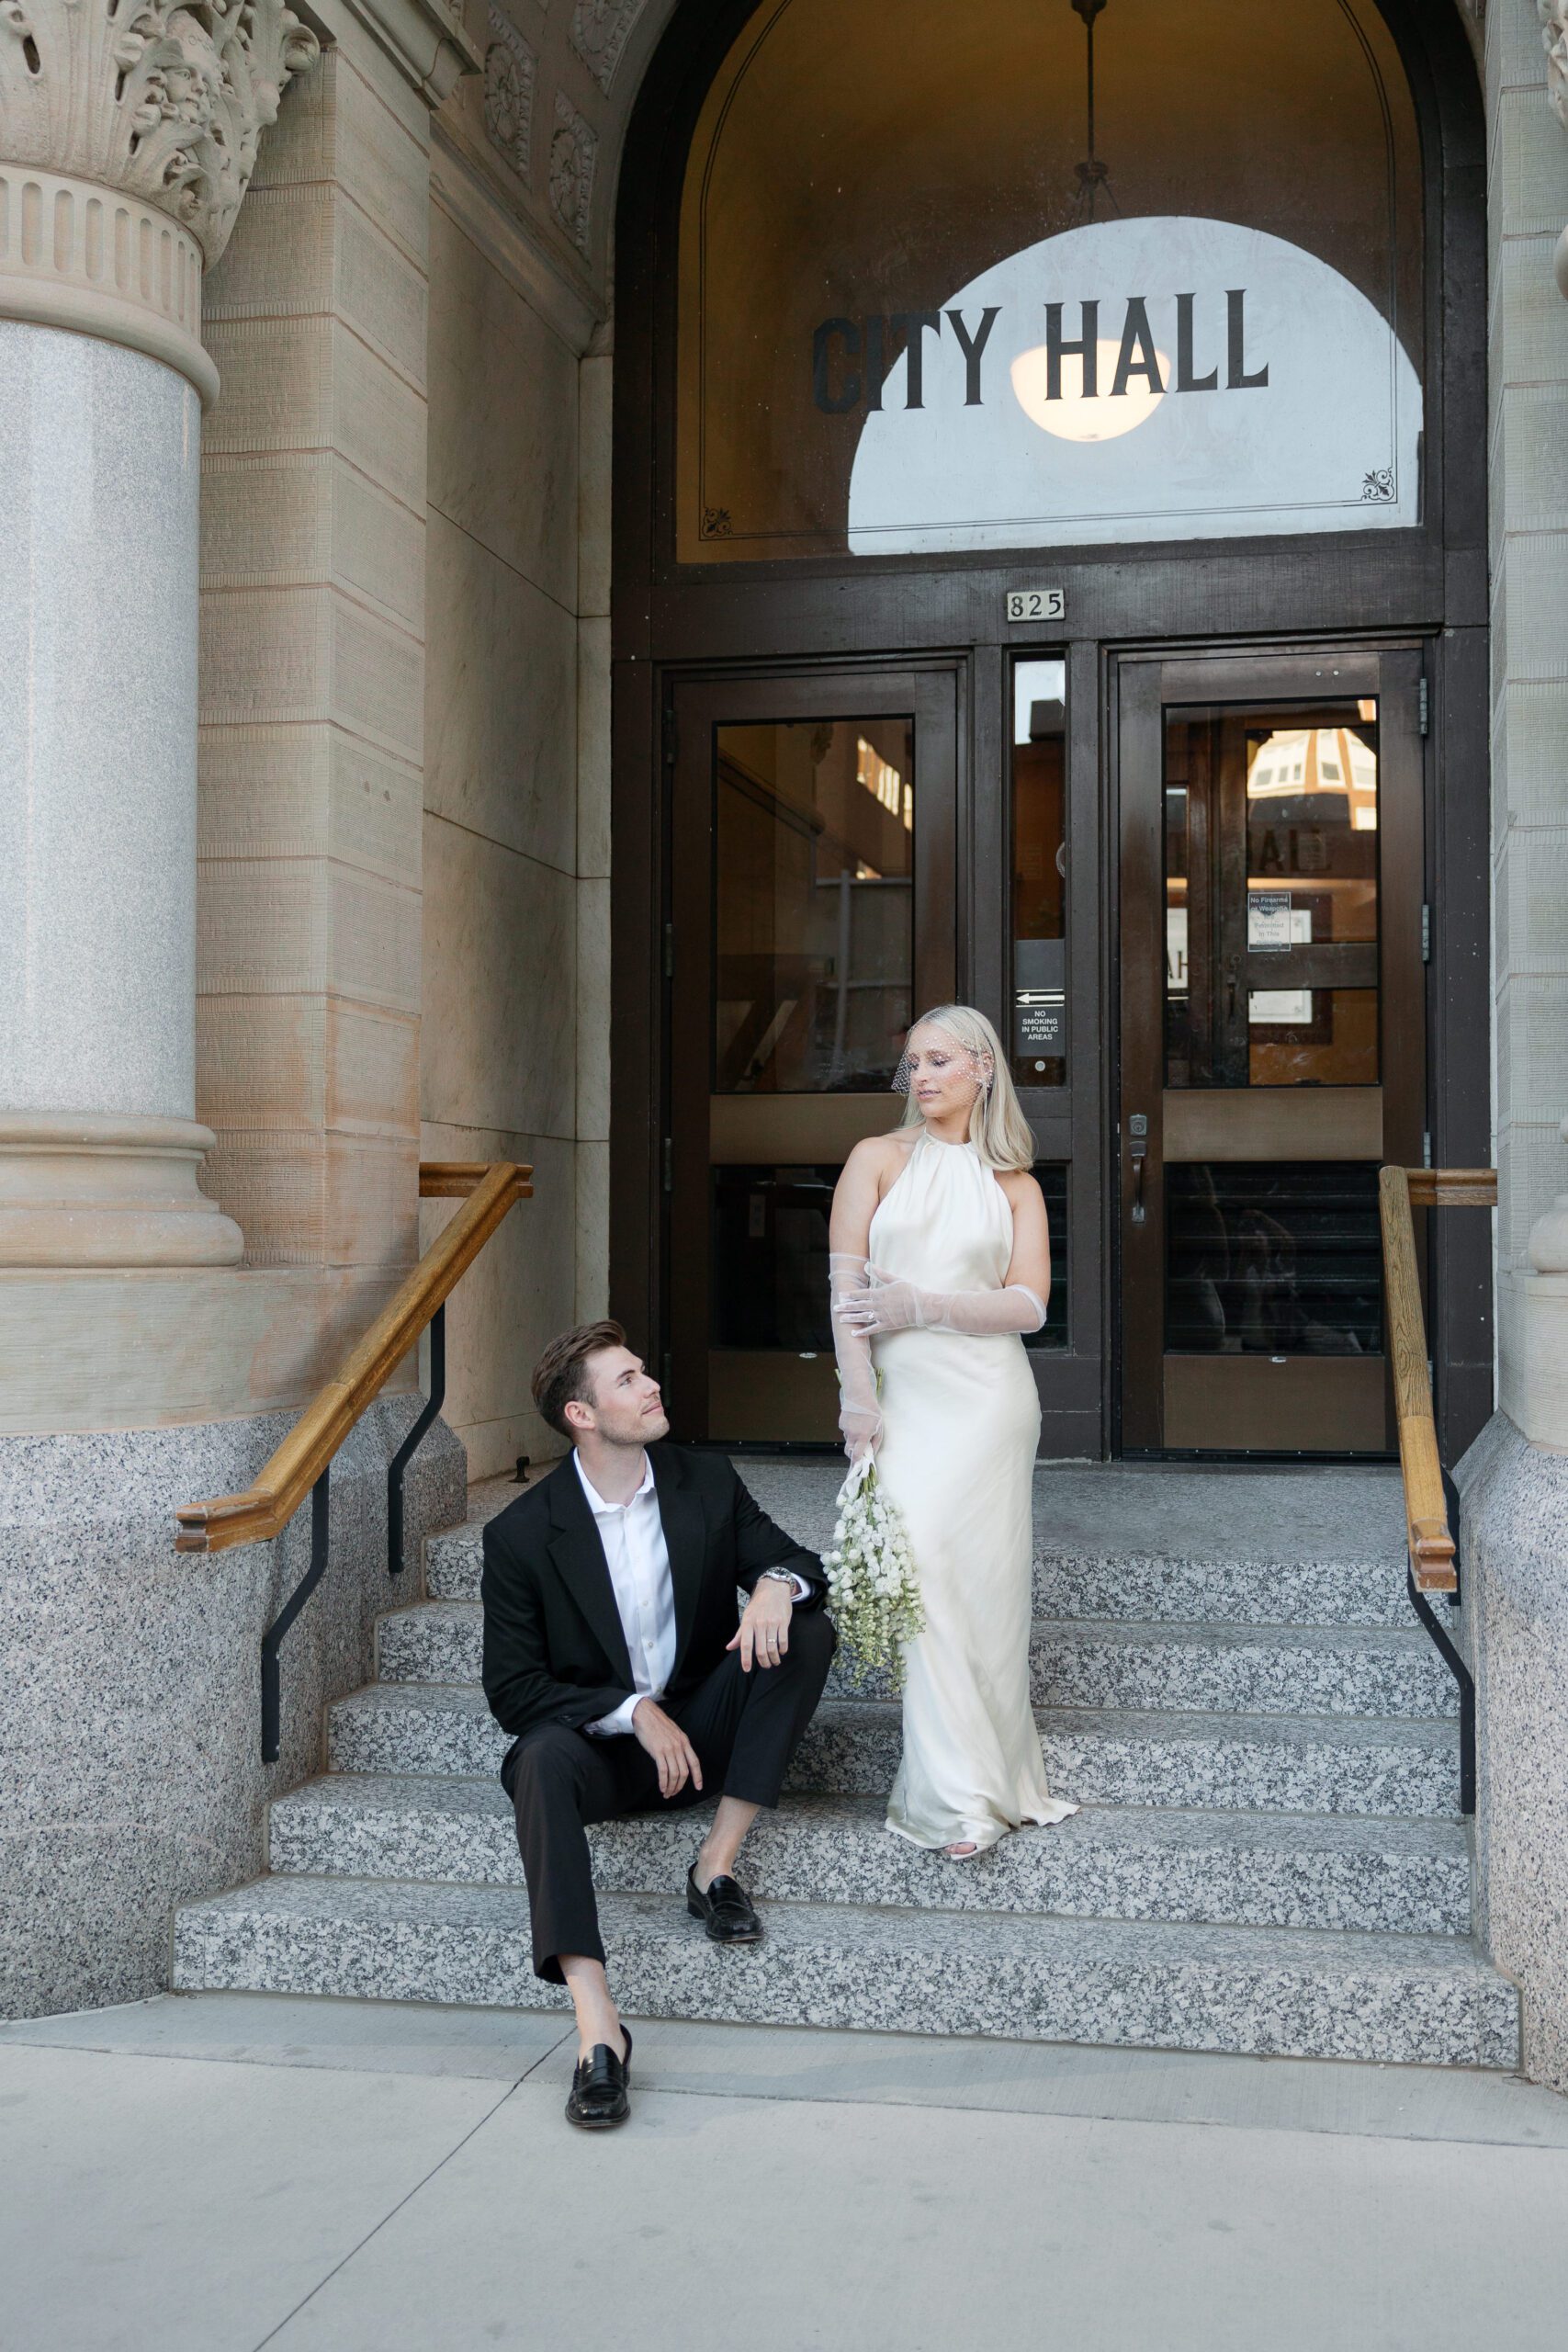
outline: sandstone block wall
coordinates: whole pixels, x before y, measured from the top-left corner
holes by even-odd
[[[244,1228],[249,1265],[312,1268],[327,1290],[376,1284],[416,1254],[426,443],[427,117],[423,103],[368,41],[331,50],[282,106],[228,254],[208,287],[208,337],[223,381],[208,429],[204,466],[198,958],[198,1114],[220,1135],[206,1182]]]

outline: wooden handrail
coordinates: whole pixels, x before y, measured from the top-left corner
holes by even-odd
[[[1380,1171],[1379,1187],[1384,1277],[1411,1575],[1418,1592],[1457,1592],[1456,1545],[1450,1528],[1436,1433],[1430,1375],[1411,1212],[1413,1205],[1492,1205],[1497,1199],[1497,1175],[1492,1170],[1411,1170],[1386,1164]]]
[[[1429,1207],[1445,1205],[1495,1206],[1498,1197],[1496,1170],[1489,1169],[1440,1170],[1423,1168],[1404,1170],[1411,1207]]]
[[[426,1162],[420,1166],[419,1192],[421,1198],[468,1197],[491,1172],[492,1163]],[[532,1174],[531,1169],[524,1168],[519,1172],[525,1178]],[[525,1185],[523,1197],[531,1192],[531,1186]]]
[[[310,1403],[247,1491],[176,1508],[177,1552],[209,1552],[276,1537],[286,1525],[395,1369],[517,1201],[532,1195],[531,1166],[502,1163],[427,1163],[420,1170],[420,1197],[462,1197],[466,1201],[326,1385]]]

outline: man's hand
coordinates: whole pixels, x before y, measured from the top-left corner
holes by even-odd
[[[763,1668],[777,1666],[789,1645],[789,1627],[794,1604],[791,1587],[774,1577],[760,1576],[734,1637],[727,1645],[727,1650],[739,1649],[742,1670],[750,1674],[754,1661]]]
[[[701,1769],[695,1751],[677,1724],[649,1697],[639,1701],[632,1714],[632,1732],[658,1768],[660,1795],[667,1799],[677,1795],[689,1780],[699,1792],[703,1785]]]

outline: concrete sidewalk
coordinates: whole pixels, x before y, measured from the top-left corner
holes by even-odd
[[[572,2052],[555,2017],[218,1995],[0,2028],[0,2343],[10,2352],[487,2352],[490,2346],[694,2352],[947,2352],[956,2346],[1070,2346],[1073,2352],[1433,2352],[1559,2347],[1568,2300],[1568,2101],[1487,2074],[665,2023],[637,2028],[637,2113],[624,2132],[595,2139],[571,2132],[560,2116]]]

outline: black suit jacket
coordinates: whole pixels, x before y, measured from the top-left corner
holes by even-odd
[[[604,1551],[572,1457],[567,1456],[546,1478],[486,1524],[483,1538],[483,1686],[493,1716],[517,1738],[547,1723],[580,1728],[614,1712],[634,1690],[631,1667]],[[812,1588],[798,1608],[820,1607],[828,1588],[820,1559],[794,1543],[761,1511],[723,1453],[693,1452],[664,1442],[649,1448],[672,1579],[676,1634],[675,1658],[666,1695],[672,1704],[696,1688],[719,1662],[738,1626],[737,1587],[750,1590],[765,1567],[786,1567]],[[501,1770],[509,1790],[515,1739]]]

